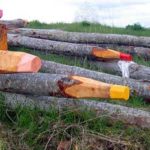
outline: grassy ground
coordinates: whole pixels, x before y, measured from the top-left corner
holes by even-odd
[[[37,108],[33,109],[19,106],[15,109],[10,108],[4,104],[4,99],[3,95],[0,95],[0,122],[2,123],[0,126],[0,149],[22,149],[26,150],[30,149],[39,150],[46,150],[50,149],[54,150],[63,145],[63,147],[70,146],[70,149],[77,150],[83,150],[114,149],[119,150],[128,149],[134,150],[138,149],[149,150],[150,144],[150,129],[142,129],[135,126],[131,126],[120,121],[114,122],[106,116],[101,116],[97,118],[94,112],[87,110],[84,108],[67,108],[60,112],[55,108],[50,108],[48,112],[42,111]],[[140,29],[140,31],[136,29],[128,29],[112,27],[96,24],[77,23],[69,24],[60,23],[58,24],[42,24],[38,22],[31,22],[28,27],[39,28],[52,28],[63,29],[68,31],[91,32],[114,33],[126,34],[141,35],[150,36],[150,29]],[[11,50],[18,50],[28,52],[40,56],[42,59],[54,61],[65,64],[74,65],[82,67],[89,69],[100,71],[96,67],[89,63],[86,58],[78,59],[77,57],[71,58],[65,56],[45,53],[41,53],[36,51],[24,48],[23,47],[19,48],[10,47]],[[132,107],[136,107],[150,111],[150,105],[144,102],[142,98],[138,97],[135,95],[127,102],[112,102]],[[150,62],[147,62],[142,59],[134,58],[135,61],[141,64],[145,65],[150,66]]]

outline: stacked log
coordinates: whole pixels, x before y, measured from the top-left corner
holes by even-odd
[[[16,19],[14,20],[0,20],[0,24],[2,24],[6,26],[8,30],[9,28],[9,30],[13,29],[26,27],[28,23],[26,20],[20,19]]]
[[[150,39],[149,37],[135,36],[127,35],[111,34],[91,33],[84,33],[70,32],[59,30],[52,30],[42,29],[38,29],[20,28],[22,29],[18,29],[10,31],[10,33],[23,35],[24,36],[51,40],[58,41],[74,43],[92,44],[97,45],[102,47],[113,48],[111,49],[121,50],[125,52],[129,52],[131,54],[135,54],[139,56],[145,57],[149,59],[150,57]]]
[[[15,71],[6,67],[7,65],[12,64],[8,60],[6,66],[2,62],[1,64],[10,71],[2,70],[6,73],[12,73],[14,74],[0,74],[0,91],[11,93],[2,93],[5,95],[6,103],[14,107],[19,102],[21,105],[36,106],[46,109],[53,104],[57,107],[62,108],[71,106],[79,108],[79,106],[95,110],[98,114],[106,114],[115,120],[121,120],[127,123],[137,125],[146,128],[150,127],[150,116],[149,112],[117,105],[83,99],[79,98],[95,98],[128,100],[131,88],[131,94],[135,94],[149,100],[150,94],[150,83],[148,82],[150,79],[150,68],[145,66],[134,63],[129,65],[129,71],[131,79],[107,74],[78,67],[65,65],[49,61],[42,61],[41,71],[44,73],[13,73],[17,70],[16,64],[19,64],[20,58],[16,57],[19,61],[16,59],[12,61],[15,67]],[[131,53],[132,48],[127,49],[129,53],[133,54],[139,54],[139,56],[144,56],[150,46],[149,38],[124,35],[109,34],[83,33],[69,32],[58,30],[21,29],[9,30],[8,39],[8,44],[11,46],[22,46],[52,53],[69,55],[83,57],[88,57],[89,61],[94,64],[99,68],[104,70],[113,72],[121,75],[121,71],[118,65],[118,60],[122,60],[131,61],[132,59],[130,55],[110,49],[111,43],[113,47],[114,44],[119,45],[121,49],[131,46],[137,47],[141,46],[145,48],[143,52],[139,49],[135,48],[133,53]],[[29,64],[31,72],[34,72],[33,66],[35,62]],[[7,25],[8,28],[20,27],[14,22],[14,27]],[[4,62],[2,55],[0,61]],[[16,98],[12,101],[13,96]],[[98,60],[106,60],[104,62]],[[141,80],[140,81],[134,80],[135,79]],[[26,95],[19,95],[24,94]]]
[[[52,74],[59,74],[72,75],[76,75],[83,76],[94,79],[100,81],[108,83],[116,84],[121,85],[125,85],[130,87],[132,94],[136,94],[135,93],[140,96],[142,96],[146,98],[149,98],[150,96],[150,83],[143,80],[139,81],[132,79],[123,78],[118,76],[108,74],[100,72],[90,70],[74,66],[65,65],[58,63],[57,63],[50,61],[42,61],[42,64],[41,71],[44,72]]]
[[[8,44],[11,46],[23,46],[34,49],[38,49],[44,51],[44,50],[54,53],[60,54],[60,53],[64,54],[80,56],[91,56],[91,49],[92,51],[95,47],[87,45],[81,44],[70,43],[54,41],[47,40],[34,38],[19,35],[9,34],[8,35]],[[146,80],[150,80],[150,68],[142,65],[139,65],[135,63],[134,63],[129,66],[129,73],[131,78]],[[92,63],[96,65],[99,68],[105,71],[110,71],[113,73],[114,71],[115,75],[117,72],[120,76],[121,75],[121,71],[116,61],[109,61],[105,62],[99,61],[92,61]],[[101,51],[101,49],[98,50]]]
[[[62,109],[66,108],[70,110],[70,111],[79,110],[84,110],[84,108],[92,110],[93,112],[93,110],[97,113],[97,117],[107,116],[113,121],[120,120],[128,124],[135,125],[136,125],[143,128],[150,128],[150,112],[138,109],[112,104],[104,102],[100,102],[91,100],[81,99],[75,100],[77,99],[61,98],[46,96],[30,96],[18,94],[8,93],[1,93],[4,95],[6,104],[10,107],[10,106],[14,108],[19,105],[23,106],[21,107],[27,106],[31,108],[35,108],[34,107],[49,111],[50,107],[55,108],[61,111]]]
[[[61,96],[79,98],[100,98],[117,99],[121,99],[128,100],[129,96],[129,89],[127,86],[123,86],[108,84],[91,79],[79,76],[71,76],[58,74],[54,74],[38,73],[39,74],[33,73],[27,73],[29,74],[23,73],[19,73],[21,74],[1,74],[0,77],[0,91],[4,91],[18,93],[29,94],[33,95],[54,96]]]

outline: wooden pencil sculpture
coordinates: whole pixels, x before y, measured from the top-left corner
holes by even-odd
[[[128,100],[130,92],[129,88],[126,86],[108,84],[103,82],[97,81],[92,79],[79,76],[72,76],[57,74],[37,73],[20,73],[18,74],[0,74],[0,91],[4,91],[16,93],[30,94],[33,95],[54,96],[72,97],[75,98],[100,98],[115,99],[119,99]]]

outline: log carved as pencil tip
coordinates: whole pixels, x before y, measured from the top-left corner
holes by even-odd
[[[126,86],[113,85],[105,83],[88,78],[83,77],[79,76],[71,76],[67,78],[63,78],[57,82],[59,86],[61,92],[62,90],[62,94],[68,97],[81,98],[89,98],[93,97],[98,98],[104,98],[117,99],[121,99],[128,100],[130,94],[129,90],[130,89]]]

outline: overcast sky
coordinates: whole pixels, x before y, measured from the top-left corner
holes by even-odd
[[[105,24],[119,26],[125,26],[129,24],[137,23],[138,22],[142,25],[148,27],[150,27],[150,0],[0,0],[0,9],[3,9],[4,13],[3,19],[15,19],[20,18],[25,19],[30,21],[33,20],[39,20],[39,21],[48,23],[55,22],[70,22],[86,20],[98,22]]]

